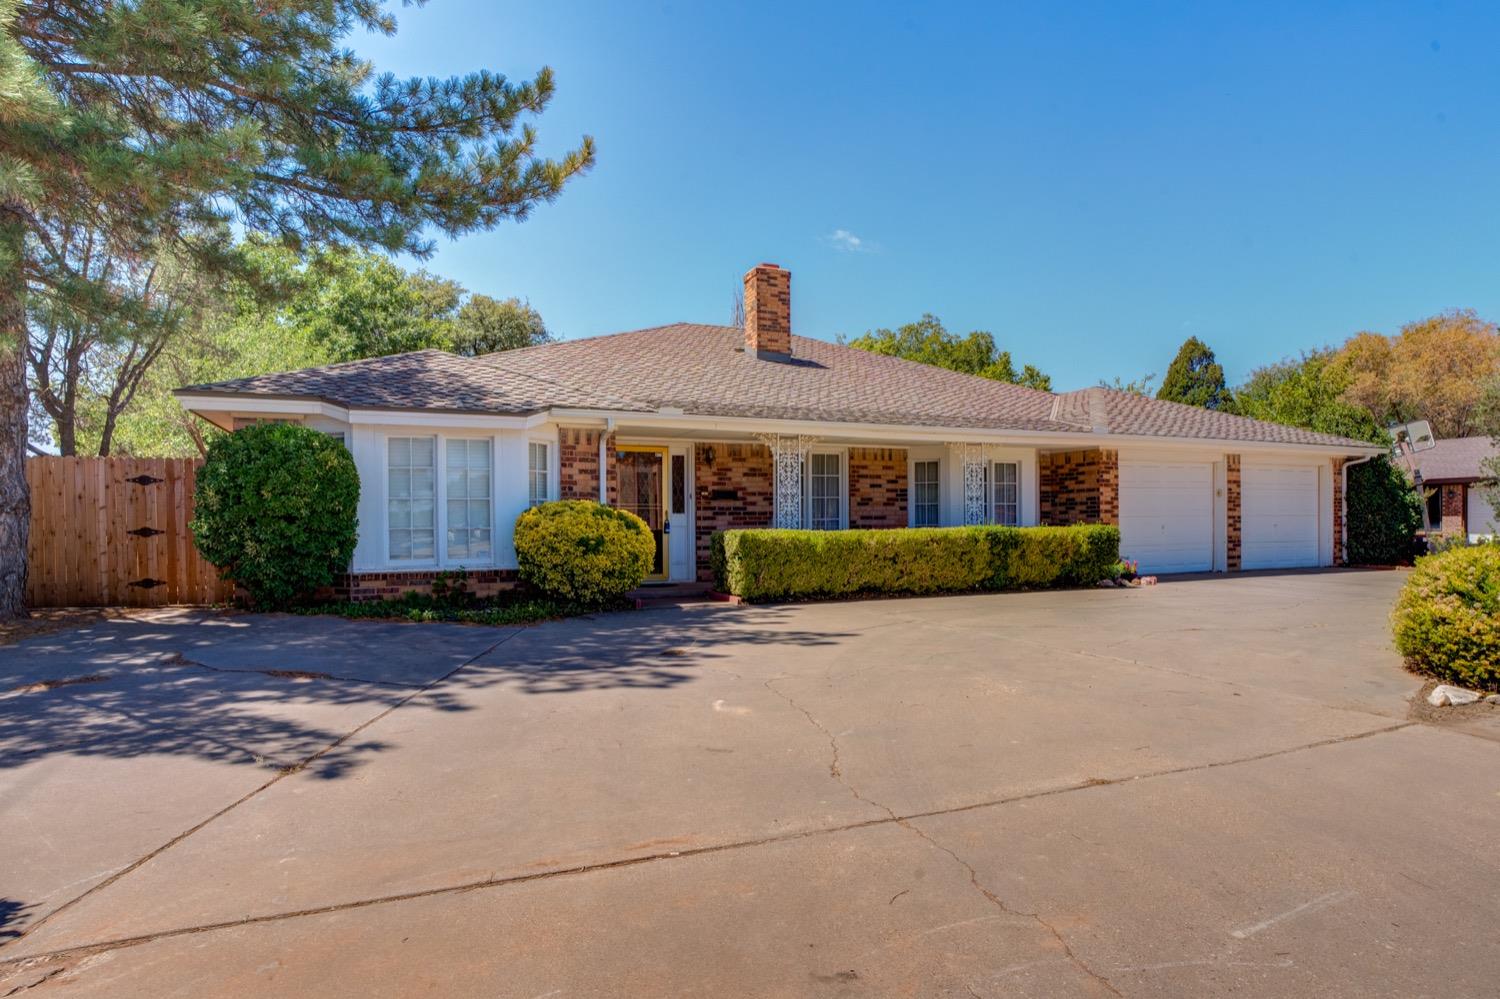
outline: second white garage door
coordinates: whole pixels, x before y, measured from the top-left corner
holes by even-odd
[[[1242,466],[1242,569],[1311,567],[1319,565],[1319,469],[1309,466],[1246,465]]]
[[[1206,571],[1213,569],[1213,468],[1212,463],[1122,462],[1120,466],[1119,496],[1122,557],[1138,560],[1141,572],[1146,574]]]

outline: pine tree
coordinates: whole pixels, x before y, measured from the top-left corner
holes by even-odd
[[[1217,362],[1213,351],[1196,337],[1190,337],[1182,345],[1167,371],[1155,398],[1213,409],[1225,408],[1230,399],[1222,366]]]
[[[396,24],[377,0],[55,0],[42,4],[0,0],[0,618],[23,613],[30,506],[25,483],[27,295],[44,295],[86,313],[98,290],[59,244],[60,235],[85,225],[97,231],[114,253],[146,257],[168,247],[208,274],[233,268],[226,221],[298,249],[350,245],[427,255],[432,231],[452,236],[525,217],[534,205],[552,199],[594,160],[590,138],[556,161],[537,154],[535,130],[523,118],[543,112],[554,90],[550,70],[518,84],[490,71],[446,79],[401,80],[374,72],[342,45],[355,28],[393,34]]]

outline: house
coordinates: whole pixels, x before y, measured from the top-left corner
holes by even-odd
[[[341,437],[352,453],[362,480],[359,539],[345,591],[358,598],[424,587],[436,571],[463,566],[482,591],[515,578],[511,524],[528,505],[556,498],[594,498],[636,512],[658,536],[657,581],[706,580],[712,532],[735,527],[886,528],[994,523],[1024,525],[1102,522],[1120,526],[1123,553],[1155,573],[1333,565],[1341,559],[1343,462],[1381,449],[1348,439],[1099,388],[1057,394],[1006,384],[793,335],[789,271],[764,263],[745,274],[745,328],[681,323],[468,358],[432,350],[178,389],[180,404],[225,430],[262,420],[293,420]]]
[[[1489,436],[1438,439],[1432,448],[1409,455],[1409,471],[1420,472],[1427,503],[1427,521],[1433,531],[1445,534],[1466,534],[1470,541],[1478,541],[1500,532],[1500,514],[1490,503],[1481,487],[1484,480],[1491,477],[1483,469],[1481,463],[1488,458],[1500,456],[1500,450]]]

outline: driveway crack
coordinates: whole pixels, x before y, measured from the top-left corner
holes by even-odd
[[[785,676],[766,680],[764,686],[804,716],[810,724],[827,738],[831,753],[828,769],[830,777],[842,785],[857,801],[885,812],[891,822],[921,839],[929,845],[945,854],[967,872],[971,886],[991,904],[1007,915],[1032,920],[1057,941],[1067,959],[1082,972],[1111,994],[1117,996],[1123,995],[1109,980],[1093,969],[1075,953],[1063,934],[1039,912],[1030,912],[1014,908],[980,881],[976,869],[968,861],[883,803],[868,797],[846,778],[841,767],[841,749],[836,735],[809,710],[790,695],[776,688],[774,684]]]

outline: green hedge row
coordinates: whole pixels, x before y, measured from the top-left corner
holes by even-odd
[[[828,531],[755,529],[718,532],[712,539],[712,563],[718,589],[750,601],[838,597],[865,594],[909,594],[1093,585],[1111,575],[1119,557],[1119,530],[1113,526],[1087,525],[1068,527],[1010,527],[996,526]]]

